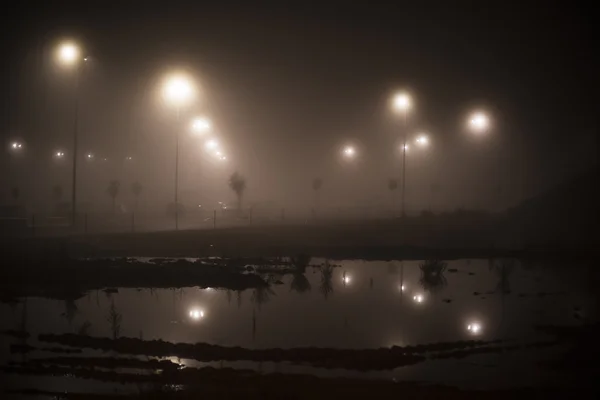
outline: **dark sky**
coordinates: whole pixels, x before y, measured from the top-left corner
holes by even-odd
[[[344,180],[347,189],[369,193],[381,187],[381,194],[357,196],[363,203],[376,202],[386,194],[385,181],[398,173],[397,154],[393,154],[401,124],[389,113],[388,98],[398,88],[409,88],[415,97],[415,112],[411,117],[411,130],[424,129],[430,132],[434,143],[432,153],[411,161],[408,181],[413,187],[415,208],[423,205],[430,182],[447,188],[447,206],[489,205],[490,197],[464,195],[483,185],[500,185],[509,193],[509,204],[537,192],[597,162],[598,52],[594,42],[591,10],[576,4],[488,2],[462,3],[396,2],[392,5],[346,4],[264,7],[222,2],[196,2],[193,6],[171,1],[158,5],[123,6],[124,2],[102,2],[98,6],[49,3],[43,6],[21,4],[3,13],[0,135],[5,143],[17,137],[27,141],[29,151],[46,152],[69,145],[72,104],[68,76],[52,67],[51,57],[54,41],[66,35],[80,40],[91,60],[85,83],[81,126],[82,146],[116,159],[135,153],[140,161],[134,174],[148,186],[170,187],[173,143],[168,133],[171,115],[154,100],[159,77],[172,66],[187,66],[203,87],[203,99],[188,113],[205,112],[212,117],[231,158],[230,169],[238,169],[249,178],[249,197],[286,203],[310,198],[310,180],[321,175],[329,188]],[[495,125],[487,140],[474,142],[464,130],[464,118],[471,108],[483,106],[492,113]],[[349,140],[360,145],[361,156],[355,172],[338,164],[338,146]],[[195,182],[193,155],[184,156],[184,188]],[[220,171],[217,179],[206,167],[203,172],[218,185],[230,171]],[[125,180],[123,170],[113,166],[112,175]]]

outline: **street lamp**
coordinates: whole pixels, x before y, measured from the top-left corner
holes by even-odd
[[[412,108],[413,104],[411,96],[406,92],[397,92],[392,99],[392,105],[393,111],[402,115],[404,127],[402,153],[403,153],[402,164],[402,175],[401,198],[401,215],[405,217],[405,200],[406,170],[406,152],[408,148],[407,143],[407,119],[408,113]]]
[[[75,42],[64,42],[59,45],[56,52],[58,61],[62,66],[69,67],[74,67],[76,70],[75,75],[75,107],[73,133],[73,157],[72,161],[73,165],[72,178],[72,209],[71,222],[73,227],[75,227],[77,193],[76,189],[77,169],[78,134],[79,102],[79,98],[81,74],[81,63],[87,61],[87,57],[82,57],[80,48]]]
[[[428,136],[424,134],[420,134],[415,140],[416,144],[420,146],[421,147],[427,147],[429,144],[429,138]]]
[[[219,145],[217,140],[215,139],[210,139],[206,141],[205,146],[208,150],[213,150],[217,149]]]
[[[19,152],[23,149],[23,145],[21,142],[15,141],[16,142],[12,142],[10,146],[11,151],[15,152]]]
[[[175,134],[176,138],[175,161],[175,180],[174,191],[175,213],[175,225],[177,231],[178,229],[178,216],[179,212],[178,197],[178,181],[179,159],[179,126],[180,112],[181,108],[190,102],[194,96],[194,89],[191,81],[187,76],[177,73],[168,76],[165,81],[163,91],[165,99],[168,103],[176,107],[176,114],[177,126]]]
[[[471,130],[476,133],[486,133],[490,125],[489,117],[483,112],[477,111],[472,114],[469,119],[468,123]]]
[[[210,120],[204,117],[198,117],[194,119],[193,119],[191,124],[192,132],[193,132],[199,135],[202,135],[207,133],[211,131],[212,125]]]
[[[65,153],[63,151],[59,150],[54,153],[54,157],[58,159],[63,159],[65,157]]]
[[[356,150],[354,146],[348,145],[344,147],[342,152],[344,157],[348,159],[353,159],[356,155]]]
[[[81,59],[80,53],[80,49],[78,45],[72,42],[63,42],[58,48],[57,53],[57,57],[60,63],[64,65],[77,65]]]

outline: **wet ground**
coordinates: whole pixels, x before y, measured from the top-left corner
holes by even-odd
[[[595,337],[598,312],[597,273],[588,264],[572,263],[524,262],[514,259],[434,261],[377,261],[308,259],[303,257],[266,262],[215,262],[225,265],[234,287],[208,274],[217,287],[137,287],[128,279],[126,287],[92,288],[87,283],[69,292],[71,296],[47,296],[35,286],[27,296],[12,296],[0,305],[2,383],[6,390],[35,389],[50,392],[133,394],[158,386],[175,390],[192,386],[202,379],[215,379],[212,374],[267,377],[278,373],[374,380],[388,382],[434,384],[469,390],[493,390],[532,387],[583,387],[598,370],[592,363],[575,362],[581,367],[575,372],[567,364],[574,354],[596,351],[588,337]],[[200,263],[191,264],[196,268],[208,268]]]

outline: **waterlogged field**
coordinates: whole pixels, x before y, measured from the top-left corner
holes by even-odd
[[[596,367],[577,362],[581,370],[575,375],[569,365],[574,355],[592,351],[597,345],[587,338],[598,320],[597,274],[588,266],[529,262],[510,259],[435,261],[375,261],[311,259],[304,256],[264,262],[236,260],[184,261],[153,260],[166,268],[209,268],[207,263],[235,265],[228,276],[202,275],[192,285],[177,287],[135,287],[135,279],[129,276],[124,287],[94,287],[82,278],[73,279],[81,284],[72,290],[45,291],[39,286],[23,289],[0,305],[0,328],[3,332],[0,359],[3,366],[2,380],[10,391],[31,388],[52,392],[137,393],[143,385],[187,387],[219,371],[252,373],[262,376],[278,373],[402,382],[436,383],[466,389],[490,389],[581,385]],[[155,281],[137,264],[141,282]],[[203,285],[207,276],[217,287]]]

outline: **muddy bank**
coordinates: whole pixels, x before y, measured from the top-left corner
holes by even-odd
[[[238,290],[267,286],[266,282],[255,273],[239,265],[232,266],[225,263],[204,261],[191,262],[182,260],[160,263],[148,263],[127,259],[75,260],[68,259],[61,263],[12,265],[0,269],[0,293],[3,301],[25,296],[36,296],[63,299],[76,299],[84,295],[87,291],[112,287],[131,288],[145,287],[158,288],[185,287],[208,287]]]
[[[173,356],[207,362],[214,361],[233,361],[280,362],[284,361],[324,368],[340,368],[360,370],[392,369],[401,366],[415,364],[426,360],[427,354],[457,350],[483,347],[487,346],[492,348],[502,341],[476,341],[476,340],[429,344],[413,346],[357,350],[307,347],[286,349],[275,348],[269,349],[250,349],[238,347],[227,347],[202,343],[193,344],[177,343],[171,343],[159,340],[148,341],[132,338],[107,339],[71,334],[54,335],[39,335],[39,341],[76,347],[89,348],[105,351],[113,351],[124,354],[164,357]]]

